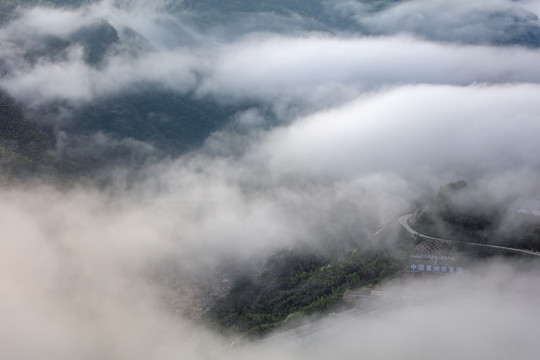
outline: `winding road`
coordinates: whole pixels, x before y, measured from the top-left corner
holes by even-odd
[[[399,218],[399,222],[402,227],[409,233],[413,235],[418,236],[422,238],[450,243],[453,242],[458,242],[455,240],[451,240],[434,237],[422,234],[416,231],[409,225],[408,221],[414,214],[407,214]],[[485,247],[489,248],[500,249],[514,252],[524,254],[536,256],[540,256],[540,253],[532,251],[501,246],[485,244],[474,243],[468,242],[463,242],[463,243],[474,246]]]

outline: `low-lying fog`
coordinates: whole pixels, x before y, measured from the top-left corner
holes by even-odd
[[[4,182],[0,187],[0,358],[8,359],[198,359],[219,358],[326,359],[330,357],[476,359],[537,359],[535,338],[540,330],[540,287],[537,265],[486,261],[460,275],[417,279],[387,286],[395,292],[402,287],[419,292],[419,298],[341,322],[330,319],[306,337],[293,331],[288,341],[235,346],[184,314],[201,302],[193,279],[219,278],[225,264],[257,261],[273,251],[298,245],[317,246],[322,240],[366,239],[383,224],[413,210],[417,201],[435,193],[442,184],[462,179],[481,186],[487,198],[508,201],[540,198],[540,64],[539,48],[498,36],[514,26],[538,27],[539,1],[402,1],[375,12],[359,1],[324,2],[328,12],[345,16],[365,33],[343,30],[328,31],[297,14],[245,14],[246,29],[227,23],[204,28],[201,14],[178,5],[174,12],[167,12],[169,2],[103,1],[76,8],[19,7],[17,15],[0,27],[0,87],[34,112],[51,103],[69,110],[102,98],[140,89],[149,84],[223,104],[264,104],[238,111],[223,128],[209,135],[203,146],[178,157],[151,161],[135,170],[126,167],[106,170],[107,185],[87,178],[67,188],[36,179]],[[108,48],[99,64],[88,64],[83,44],[76,42],[52,57],[30,54],[49,38],[71,39],[78,30],[105,21],[117,30],[120,41]],[[163,301],[169,290],[157,277],[169,265],[178,277],[176,313]],[[46,119],[51,127],[67,118]]]

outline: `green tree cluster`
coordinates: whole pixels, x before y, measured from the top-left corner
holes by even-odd
[[[244,275],[236,280],[227,296],[218,302],[204,317],[227,334],[246,334],[250,336],[260,336],[278,326],[290,315],[300,313],[308,314],[328,309],[339,303],[347,289],[374,284],[395,273],[402,268],[401,262],[386,251],[380,250],[357,248],[341,261],[325,259],[323,255],[296,251],[283,251],[269,258],[263,271],[255,276]]]

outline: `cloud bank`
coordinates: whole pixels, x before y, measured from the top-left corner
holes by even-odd
[[[3,184],[0,188],[0,226],[3,230],[0,257],[0,352],[2,358],[114,359],[227,358],[326,358],[330,356],[402,357],[483,358],[535,358],[534,337],[537,332],[538,273],[533,270],[522,273],[503,263],[488,264],[469,276],[450,278],[430,288],[428,299],[396,307],[372,317],[357,318],[310,339],[295,337],[282,346],[259,344],[249,349],[232,348],[186,316],[200,305],[197,282],[210,277],[220,283],[224,263],[257,262],[273,251],[294,246],[318,246],[354,239],[368,240],[382,224],[412,210],[415,202],[448,182],[462,179],[482,185],[486,195],[507,202],[523,198],[540,198],[539,121],[540,53],[533,41],[528,45],[511,37],[538,26],[538,1],[404,1],[375,10],[354,0],[325,3],[328,10],[352,20],[363,31],[313,29],[314,20],[292,15],[246,14],[248,25],[214,24],[208,31],[199,23],[201,14],[180,5],[172,11],[168,2],[98,2],[77,8],[20,8],[17,16],[0,26],[0,86],[34,112],[52,105],[72,109],[109,97],[143,90],[152,85],[178,94],[240,107],[227,124],[209,136],[201,147],[177,157],[150,161],[134,170],[127,166],[107,170],[98,180],[86,179],[68,189],[35,182]],[[101,159],[121,147],[153,156],[154,145],[130,138],[117,139],[104,132],[79,135],[56,131],[58,155],[90,152]],[[109,43],[96,50],[85,36],[96,29],[112,35]],[[57,127],[67,119],[54,117],[46,120]],[[176,289],[164,285],[171,276],[180,284]],[[171,293],[175,300],[173,308],[163,297]],[[258,28],[256,19],[264,18],[269,22]],[[91,64],[88,53],[99,54]]]
[[[35,8],[22,12],[20,17],[4,25],[1,39],[5,73],[0,84],[17,98],[28,103],[41,103],[54,100],[86,101],[128,90],[140,84],[155,83],[182,93],[195,92],[201,96],[268,101],[309,102],[310,108],[322,102],[328,105],[353,97],[369,89],[415,83],[466,85],[476,83],[538,82],[538,51],[525,48],[466,45],[459,43],[439,43],[416,37],[416,31],[409,32],[396,20],[376,20],[377,24],[390,23],[401,31],[386,32],[376,37],[343,36],[305,31],[297,35],[251,32],[229,41],[201,33],[193,24],[193,15],[186,11],[173,15],[164,14],[159,6],[149,6],[145,2],[118,7],[110,2],[102,2],[80,9],[65,9]],[[483,13],[474,9],[494,8],[497,14],[508,14],[509,3],[503,1],[488,5],[483,0],[472,3],[439,1],[427,5],[422,2],[404,2],[372,16],[384,17],[403,8],[418,14],[423,9],[471,24],[484,24],[483,19],[469,18],[439,10],[446,6],[470,14]],[[84,52],[88,45],[73,40],[73,34],[103,20],[117,31],[120,40],[108,47],[104,60],[99,69],[84,61]],[[35,61],[31,55],[48,40],[69,41],[64,49],[44,48],[40,52],[51,55]],[[428,29],[447,30],[432,16],[425,15],[425,19],[433,19],[434,23],[421,22]],[[467,34],[479,33],[475,28],[463,30]],[[535,14],[531,13],[526,18],[533,18]]]

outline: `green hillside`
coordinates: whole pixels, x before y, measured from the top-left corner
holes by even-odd
[[[80,169],[75,163],[56,158],[54,152],[54,146],[53,137],[44,131],[42,127],[37,124],[27,120],[24,115],[22,106],[4,92],[0,90],[0,176],[4,178],[26,176],[38,174],[59,174],[63,176],[69,176],[74,174]]]
[[[400,258],[385,250],[357,247],[344,258],[328,258],[322,253],[293,250],[282,251],[269,258],[260,274],[240,276],[236,279],[229,293],[222,299],[204,316],[205,320],[218,327],[227,335],[241,334],[249,336],[260,336],[279,326],[291,316],[323,311],[334,307],[342,302],[343,294],[347,289],[376,284],[394,274],[403,268]]]
[[[202,100],[147,85],[146,89],[134,92],[97,100],[84,106],[73,109],[72,120],[61,127],[70,136],[90,135],[99,132],[103,132],[118,140],[130,138],[150,144],[156,148],[163,156],[177,154],[191,150],[200,145],[213,132],[223,127],[234,112],[241,108],[225,106],[209,100]]]

